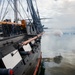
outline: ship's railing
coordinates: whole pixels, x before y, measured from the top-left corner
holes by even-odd
[[[34,37],[29,39],[29,40],[22,42],[22,45],[25,45],[34,40],[42,36],[44,32],[41,33]]]
[[[21,24],[13,22],[8,22],[4,21],[0,22],[0,25],[12,25],[21,26],[25,27],[26,25],[26,21],[25,20],[21,20]]]
[[[38,57],[38,61],[34,72],[33,75],[37,75],[38,71],[39,71],[42,58],[42,54],[41,54],[39,59]]]
[[[0,22],[1,26],[3,24],[13,25],[17,25],[20,26],[24,24],[15,23],[11,22]]]

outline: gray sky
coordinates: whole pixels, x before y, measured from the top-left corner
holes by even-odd
[[[37,0],[39,8],[40,13],[42,17],[50,17],[54,19],[49,20],[45,20],[46,24],[45,22],[46,26],[57,28],[66,27],[75,27],[75,0]]]
[[[37,2],[38,7],[40,14],[41,17],[45,17],[49,18],[48,17],[53,19],[46,20],[43,20],[43,24],[49,27],[57,28],[61,28],[64,27],[62,28],[67,27],[75,27],[75,0],[36,0]],[[23,4],[24,8],[27,9],[26,5],[24,1],[25,0],[20,0]],[[21,10],[22,15],[24,18],[24,14],[23,13],[22,14],[23,10]],[[12,11],[9,13],[10,15],[13,14]],[[8,18],[11,18],[11,16],[7,15]],[[19,7],[20,9],[20,6]]]

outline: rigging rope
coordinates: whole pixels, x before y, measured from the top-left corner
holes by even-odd
[[[21,14],[18,10],[17,8],[17,12],[18,12],[21,18],[23,19],[22,15]],[[13,4],[14,6],[14,2],[11,0],[11,1]],[[14,9],[13,7],[14,11],[16,11],[15,9]]]
[[[20,1],[20,0],[19,1],[19,2],[23,10],[27,17],[30,22],[31,22],[28,15],[27,14],[23,6]]]
[[[8,3],[4,12],[4,14],[2,18],[2,21],[5,17],[7,15],[8,12],[7,9],[10,4],[11,7],[15,11],[14,7],[11,5],[11,2],[13,3],[14,6],[14,3],[13,0],[7,0]],[[22,4],[22,5],[20,0],[18,0],[30,23],[31,22],[31,19],[29,19],[29,17],[26,12]],[[5,0],[3,0],[2,8],[1,8],[0,19],[1,19],[1,16],[3,11],[3,7],[4,7]],[[23,19],[22,15],[21,15],[21,13],[18,11],[18,9],[17,10],[18,13],[19,13],[20,16]],[[10,1],[12,1],[10,2]]]
[[[36,0],[35,0],[37,12],[38,17],[39,17],[39,13],[37,4]]]
[[[3,18],[1,19],[2,21],[5,17],[8,11],[7,10],[7,9],[9,5],[9,3],[8,3],[4,12]],[[10,1],[9,0],[9,2],[10,2]],[[7,11],[7,12],[6,13],[6,11]]]
[[[21,8],[23,9],[23,13],[24,11],[24,9],[22,5],[21,4],[22,1],[20,0],[18,0],[19,6],[20,7],[18,7],[20,12]],[[24,17],[27,15],[24,13],[23,16]],[[20,3],[20,1],[21,1],[21,2]]]
[[[3,21],[3,20],[7,14],[9,12],[7,11],[3,17],[1,21]]]
[[[23,19],[23,18],[19,11],[17,9],[17,11],[22,19]],[[11,3],[9,3],[11,7],[15,12],[16,10],[12,7]],[[12,4],[13,3],[14,6],[14,2],[11,0]],[[9,2],[10,0],[6,0]]]
[[[1,21],[1,17],[3,10],[4,4],[5,2],[4,1],[6,0],[3,0],[3,2],[0,14],[0,19]]]

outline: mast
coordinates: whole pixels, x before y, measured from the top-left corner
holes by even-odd
[[[17,6],[17,0],[14,0],[14,19],[17,24],[18,20],[18,18],[17,9],[18,11]]]
[[[39,14],[37,14],[35,10],[33,5],[32,0],[26,0],[28,5],[28,7],[30,11],[31,17],[32,15],[33,23],[37,31],[38,32],[42,32],[43,30],[42,24],[41,23]]]

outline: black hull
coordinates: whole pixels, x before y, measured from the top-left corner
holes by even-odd
[[[1,40],[0,41],[0,52],[1,54],[0,55],[3,55],[1,56],[0,57],[1,58],[3,57],[12,51],[14,51],[16,49],[12,46],[16,43],[20,43],[23,39],[24,41],[24,37],[26,36],[22,35],[18,35],[20,36],[17,36],[9,38],[5,38]]]
[[[28,59],[26,60],[25,58],[26,64],[25,65],[21,64],[21,63],[20,61],[20,65],[16,66],[16,70],[18,71],[15,71],[15,75],[33,75],[34,72],[38,61],[38,55],[39,53],[35,53],[34,56],[29,58],[28,56],[29,60]],[[37,56],[35,55],[37,54]],[[17,67],[18,67],[18,68],[17,69]],[[14,68],[14,70],[15,70],[15,69]]]
[[[33,53],[25,58],[24,61],[22,61],[13,69],[15,73],[15,75],[33,75],[34,72],[36,68],[38,61],[39,57],[40,59],[41,51],[39,49],[37,52]],[[25,63],[22,62],[26,61],[25,62]]]
[[[32,50],[31,49],[30,54],[24,55],[22,57],[21,53],[20,55],[22,59],[23,60],[21,60],[12,68],[10,69],[13,69],[14,73],[14,75],[33,75],[34,72],[36,68],[37,62],[38,64],[38,59],[40,58],[41,54],[41,49],[40,51],[41,47],[41,46],[40,42],[41,44],[40,39],[41,41],[40,37],[38,42],[36,39],[35,43],[36,41],[36,45],[32,47],[31,46]],[[14,47],[14,43],[20,43],[25,40],[24,39],[26,40],[26,38],[24,38],[26,36],[22,35],[20,36],[14,37],[9,39],[5,39],[0,42],[0,58],[2,62],[0,62],[0,64],[3,66],[0,66],[0,69],[4,69],[2,68],[7,69],[8,69],[4,64],[2,60],[2,59],[13,51],[15,51],[16,47]],[[13,60],[16,61],[16,60],[17,59]],[[9,63],[11,66],[10,62]],[[27,36],[27,38],[28,38],[28,37]],[[13,41],[13,42],[12,43],[12,41]],[[7,60],[8,60],[8,59],[7,58]],[[13,62],[12,61],[12,63],[13,63]],[[2,65],[2,63],[3,63],[3,64]]]
[[[37,67],[38,61],[40,65],[41,61],[41,37],[43,33],[43,27],[40,20],[39,12],[36,12],[34,8],[32,0],[25,0],[27,1],[27,5],[29,13],[27,15],[25,12],[25,10],[21,4],[22,3],[18,2],[17,1],[17,0],[10,1],[10,2],[7,0],[7,5],[6,9],[8,8],[8,4],[10,4],[10,6],[13,10],[14,8],[14,13],[15,15],[14,20],[15,20],[13,24],[11,21],[11,19],[6,19],[1,22],[0,23],[1,27],[0,30],[2,33],[0,35],[0,75],[36,75],[37,71],[39,67],[39,64]],[[25,16],[27,16],[28,20],[27,23],[25,19],[23,20],[18,19],[18,16],[22,18],[22,14],[21,16],[20,10],[19,12],[17,8],[17,3],[18,3],[19,3],[22,8],[24,11],[25,15],[26,14]],[[5,18],[6,14],[5,16],[5,12],[4,15],[1,16],[4,16],[0,18]],[[38,11],[37,4],[36,6],[36,10]],[[29,19],[31,16],[32,20]],[[12,12],[11,15],[8,16],[12,16]],[[6,15],[8,13],[7,11]],[[3,3],[2,6],[4,3],[3,1]],[[40,63],[39,61],[40,58]],[[30,16],[29,14],[30,12]],[[20,21],[20,25],[19,23]],[[5,11],[6,13],[6,10]]]

